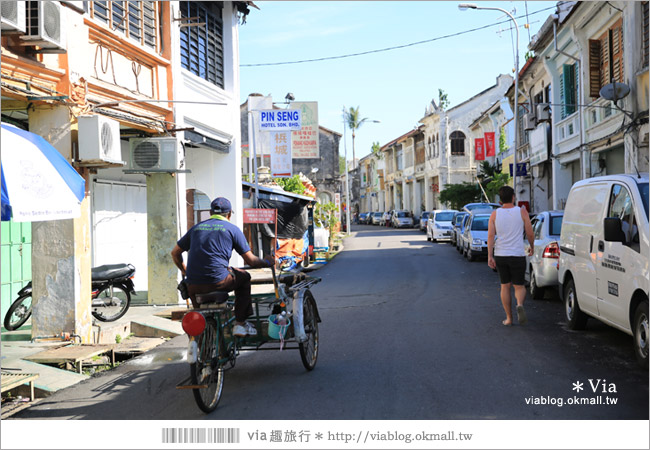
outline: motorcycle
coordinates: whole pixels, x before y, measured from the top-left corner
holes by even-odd
[[[91,272],[92,282],[92,315],[98,320],[105,322],[112,322],[122,317],[127,311],[130,305],[131,293],[135,294],[133,279],[136,268],[130,264],[114,264],[112,265],[104,265],[93,268]],[[32,312],[32,283],[31,281],[18,292],[18,297],[11,305],[4,319],[4,327],[9,331],[13,331],[21,327],[29,318]]]

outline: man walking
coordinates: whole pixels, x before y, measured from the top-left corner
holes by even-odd
[[[498,270],[501,286],[500,296],[506,315],[503,325],[509,326],[513,324],[511,293],[511,286],[514,286],[515,295],[517,303],[516,307],[518,322],[522,325],[527,324],[527,317],[523,306],[526,294],[525,284],[526,256],[523,237],[524,231],[530,245],[528,255],[533,255],[534,236],[529,216],[526,210],[515,205],[515,194],[513,188],[509,186],[504,186],[499,189],[499,196],[502,207],[492,212],[489,220],[488,233],[488,264],[490,268]]]

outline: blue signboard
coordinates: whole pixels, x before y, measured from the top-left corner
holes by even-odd
[[[517,163],[517,176],[526,176],[527,174],[527,163]],[[509,172],[510,176],[513,176],[513,163],[509,164]]]

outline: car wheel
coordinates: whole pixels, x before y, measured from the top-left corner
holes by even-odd
[[[565,313],[569,329],[574,330],[581,330],[585,328],[588,316],[585,313],[581,311],[578,303],[578,299],[575,286],[573,279],[569,279],[566,284],[564,292],[565,308]]]
[[[544,295],[544,291],[543,288],[538,287],[537,282],[536,284],[536,279],[532,266],[530,268],[530,281],[529,286],[530,294],[533,299],[538,300],[543,299]]]
[[[633,328],[634,336],[634,346],[637,362],[643,367],[647,369],[648,367],[648,341],[649,337],[648,330],[648,300],[643,300],[637,307],[634,316]]]

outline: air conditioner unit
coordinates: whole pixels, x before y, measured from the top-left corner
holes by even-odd
[[[121,155],[120,132],[119,123],[116,121],[101,115],[87,115],[78,117],[79,133],[79,160],[87,162],[96,162],[100,164],[104,162],[120,164],[124,165]]]
[[[25,34],[21,37],[22,45],[27,46],[39,46],[44,49],[61,50],[65,51],[65,25],[63,8],[58,2],[48,1],[28,1],[26,4],[26,25]]]
[[[155,172],[160,171],[175,171],[179,169],[179,158],[176,138],[164,138],[146,138],[130,139],[131,158],[130,159],[130,169],[134,170],[149,171]]]
[[[530,131],[535,129],[536,125],[536,119],[534,115],[529,113],[530,114],[525,114],[523,119],[524,125],[524,130],[526,131]]]
[[[537,116],[537,120],[540,122],[546,121],[550,121],[550,105],[548,104],[538,104],[536,108]]]
[[[15,33],[13,32],[25,33],[26,20],[25,15],[25,1],[1,1],[1,30],[3,34],[8,33]]]

